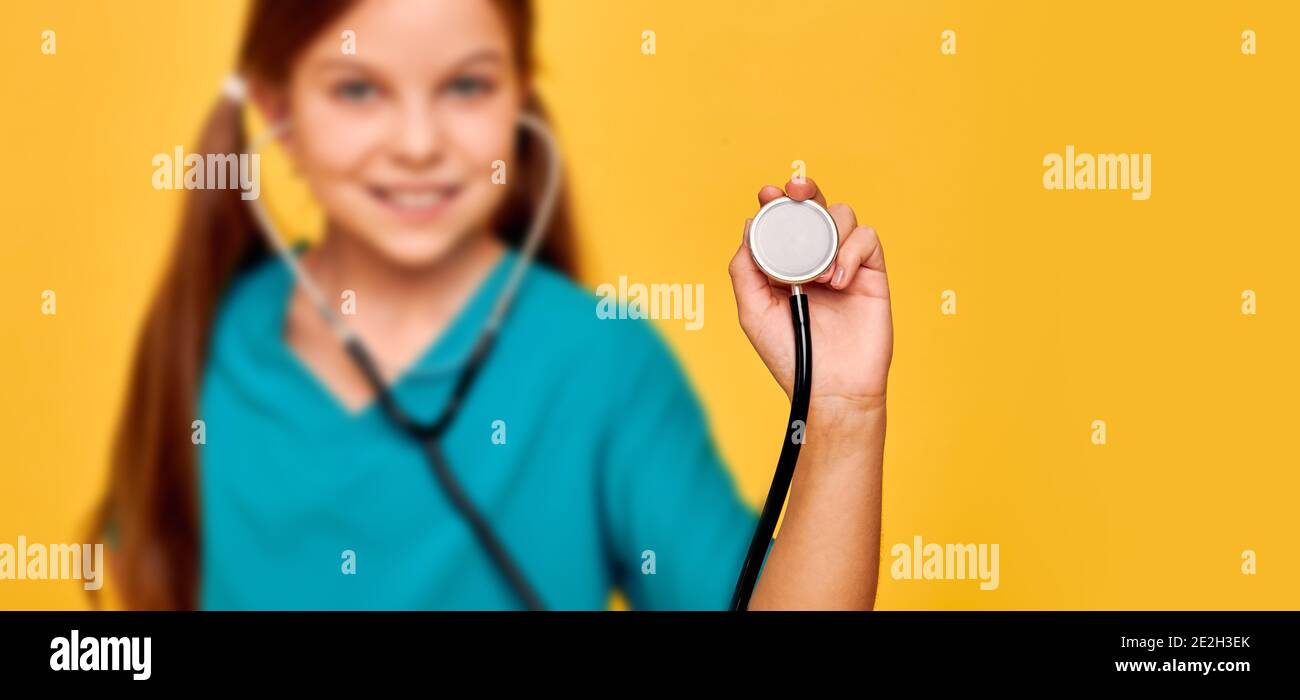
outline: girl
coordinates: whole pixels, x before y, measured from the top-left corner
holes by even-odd
[[[740,501],[707,433],[702,410],[668,349],[644,323],[597,320],[593,297],[573,284],[572,223],[562,200],[492,350],[439,443],[451,483],[432,477],[426,451],[393,426],[370,383],[288,270],[270,252],[237,189],[187,192],[178,245],[142,332],[98,527],[112,536],[111,572],[125,605],[135,608],[519,608],[600,609],[617,586],[636,608],[725,608],[754,527],[755,514]],[[332,300],[347,290],[357,308],[346,324],[367,346],[393,401],[418,421],[432,421],[449,401],[457,373],[517,257],[547,166],[539,142],[517,128],[521,113],[543,114],[532,88],[531,8],[525,0],[254,0],[237,65],[259,112],[283,128],[279,140],[327,216],[324,238],[296,259]],[[808,288],[817,352],[807,439],[780,535],[771,548],[750,608],[871,608],[876,588],[886,379],[893,346],[888,291],[880,242],[846,205],[829,206],[843,242],[834,267]],[[784,294],[755,267],[743,238],[730,267],[742,328],[778,382],[790,393],[793,341]],[[201,153],[247,153],[239,101],[226,97],[216,107],[202,136]],[[759,189],[759,204],[781,196],[827,202],[810,181]],[[508,185],[493,184],[494,160],[507,163]],[[346,30],[365,48],[354,53],[339,50]],[[205,442],[192,444],[193,419],[204,420]]]

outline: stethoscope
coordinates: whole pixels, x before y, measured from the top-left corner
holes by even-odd
[[[268,244],[289,270],[314,307],[338,336],[348,354],[372,388],[385,415],[394,426],[420,445],[441,488],[515,594],[528,610],[545,610],[541,599],[503,543],[452,473],[439,441],[451,426],[494,344],[505,317],[544,238],[557,198],[561,175],[560,153],[553,135],[542,120],[526,111],[519,116],[518,126],[538,137],[548,152],[547,178],[538,207],[516,260],[488,318],[459,369],[448,402],[432,422],[417,421],[399,405],[362,340],[327,301],[257,199],[246,200]],[[840,243],[835,222],[826,210],[813,201],[798,201],[783,197],[764,205],[749,224],[748,243],[755,263],[773,282],[791,286],[790,304],[795,343],[795,367],[791,410],[777,468],[735,587],[730,606],[731,610],[746,610],[792,480],[807,420],[812,371],[812,353],[808,303],[801,285],[821,276],[833,262]],[[250,154],[259,152],[267,143],[287,133],[290,124],[286,121],[275,124],[249,145]],[[232,75],[223,90],[227,98],[243,103],[247,98],[247,88],[241,78]]]
[[[427,423],[416,420],[399,405],[365,344],[328,302],[257,199],[246,200],[267,242],[291,272],[297,284],[340,339],[350,357],[369,383],[383,412],[394,426],[420,445],[441,488],[507,583],[528,610],[544,610],[542,600],[486,519],[474,504],[450,468],[439,442],[455,419],[496,340],[498,333],[545,235],[557,199],[561,173],[560,153],[554,138],[543,121],[526,111],[518,119],[519,126],[537,136],[548,152],[547,178],[537,210],[506,281],[468,354],[461,362],[449,399],[435,419]],[[249,145],[250,154],[259,152],[267,143],[287,133],[290,124],[286,121],[275,124]],[[224,90],[227,97],[243,103],[248,91],[241,78],[231,77]]]

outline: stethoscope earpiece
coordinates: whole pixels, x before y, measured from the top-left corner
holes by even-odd
[[[749,226],[748,240],[752,257],[760,269],[770,278],[781,283],[796,285],[812,281],[829,269],[838,251],[839,237],[835,222],[825,208],[810,200],[802,201],[782,197],[765,204],[753,218]]]

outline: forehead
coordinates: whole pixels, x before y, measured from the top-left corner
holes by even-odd
[[[334,65],[352,61],[371,69],[395,75],[417,76],[438,74],[452,68],[465,58],[486,52],[497,53],[504,62],[513,62],[512,50],[507,25],[494,0],[361,0],[334,21],[302,54],[300,68],[327,60]],[[355,38],[355,55],[344,53],[345,34],[349,30]]]

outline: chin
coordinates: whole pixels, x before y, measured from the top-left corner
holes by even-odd
[[[373,237],[368,237],[379,253],[396,265],[401,267],[414,269],[432,266],[445,259],[448,255],[464,237],[464,232],[455,232],[443,230],[414,230],[406,229],[380,232]]]

